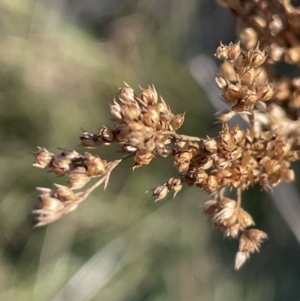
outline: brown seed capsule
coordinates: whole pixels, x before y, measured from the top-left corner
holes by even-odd
[[[270,99],[273,95],[274,93],[274,89],[273,85],[267,83],[263,85],[260,85],[257,89],[257,95],[259,100],[266,101]]]
[[[105,145],[109,145],[111,143],[115,140],[116,136],[115,132],[111,129],[109,129],[105,127],[104,127],[100,129],[98,136],[98,141],[100,137],[101,141],[103,141]]]
[[[56,198],[60,200],[60,201],[64,203],[69,202],[74,202],[77,198],[77,196],[75,194],[69,187],[57,184],[54,184],[57,188],[54,194]]]
[[[224,95],[226,99],[230,101],[234,101],[236,100],[241,96],[240,92],[240,88],[236,85],[232,84],[229,84],[226,90]]]
[[[135,155],[134,158],[135,163],[138,165],[148,165],[155,156],[150,152],[148,152],[144,150],[138,150]]]
[[[89,181],[90,180],[90,176],[86,173],[86,171],[84,167],[78,167],[72,171],[69,175],[69,182],[71,186],[71,188],[75,190],[80,189],[86,185]]]
[[[155,201],[157,201],[164,198],[167,194],[169,190],[167,186],[165,185],[161,185],[163,186],[158,186],[154,189],[153,193],[153,197],[154,195],[156,199]]]
[[[124,103],[121,107],[121,110],[122,120],[129,121],[137,120],[140,117],[141,113],[140,109],[137,103],[133,102],[125,104]]]
[[[143,90],[140,96],[140,99],[145,103],[148,105],[152,106],[156,104],[158,99],[158,96],[155,88],[153,86]]]
[[[244,73],[243,74],[241,78],[241,82],[246,85],[251,85],[253,82],[255,78],[255,72],[253,68],[251,68]]]
[[[143,122],[146,126],[153,127],[151,128],[155,129],[159,122],[159,115],[157,111],[152,107],[153,108],[149,108],[143,115]]]
[[[55,158],[52,165],[52,170],[55,174],[60,175],[64,175],[69,171],[72,169],[72,160],[64,157],[57,157],[59,158]]]
[[[129,101],[134,101],[134,90],[130,87],[127,85],[128,86],[119,89],[119,99],[122,101],[128,102]]]
[[[248,55],[249,65],[252,67],[257,67],[263,64],[266,59],[266,55],[265,55],[264,51],[260,51],[257,44],[257,47],[249,51]]]
[[[185,113],[180,113],[182,114],[175,115],[172,119],[170,123],[171,127],[172,127],[171,130],[175,131],[181,127],[184,121],[185,117]]]
[[[217,151],[218,147],[217,141],[213,139],[209,139],[211,140],[205,140],[203,143],[203,145],[206,151],[210,153],[215,153]]]
[[[167,185],[169,189],[169,190],[173,190],[174,192],[174,198],[178,192],[182,189],[182,183],[180,179],[176,178],[173,177],[168,180]]]
[[[54,154],[49,152],[48,150],[44,148],[38,147],[38,151],[34,154],[35,156],[35,163],[33,163],[33,166],[41,168],[50,167],[51,167],[53,159],[54,159]]]
[[[89,176],[97,176],[102,175],[105,171],[107,162],[104,160],[103,160],[97,156],[93,156],[93,155],[87,152],[86,151],[85,156],[84,165]]]
[[[221,60],[228,59],[228,50],[227,46],[222,44],[221,42],[220,45],[217,49],[215,55],[217,58]]]
[[[228,59],[232,61],[232,60],[236,60],[238,57],[241,51],[240,44],[240,42],[239,42],[235,44],[232,43],[232,42],[228,45],[227,49]]]
[[[246,53],[247,52],[242,51],[239,56],[234,62],[234,68],[237,72],[241,73],[248,64],[248,57]]]
[[[86,132],[83,132],[81,136],[80,135],[81,145],[88,148],[95,148],[103,144],[103,140],[100,139],[99,140],[97,135]]]
[[[42,208],[48,210],[46,211],[56,212],[61,211],[64,207],[63,203],[59,200],[55,198],[51,197],[48,197],[44,195],[40,195],[39,197],[41,204],[41,206]]]

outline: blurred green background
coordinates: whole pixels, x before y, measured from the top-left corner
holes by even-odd
[[[57,147],[70,147],[84,153],[84,148],[78,146],[81,127],[93,133],[104,124],[110,125],[109,104],[125,81],[135,89],[153,83],[175,113],[187,111],[182,133],[201,136],[214,135],[219,129],[212,116],[214,109],[204,91],[193,79],[187,63],[199,53],[207,53],[211,58],[219,41],[228,42],[234,38],[234,21],[227,10],[219,7],[213,1],[155,0],[50,0],[46,1],[22,0],[0,0],[0,167],[1,183],[0,196],[0,300],[54,300],[161,301],[177,301],[300,300],[300,248],[298,242],[273,205],[269,197],[256,188],[244,194],[244,207],[251,212],[259,228],[268,233],[270,239],[263,244],[260,254],[254,254],[239,272],[234,271],[234,259],[239,243],[234,240],[224,240],[221,233],[214,231],[199,207],[208,197],[198,189],[185,187],[172,201],[171,196],[155,203],[147,190],[164,182],[176,173],[170,159],[157,159],[150,165],[131,172],[127,162],[120,166],[112,175],[107,191],[100,188],[74,212],[49,226],[33,229],[34,219],[30,213],[37,202],[36,186],[51,187],[53,183],[65,183],[65,179],[32,167],[32,154],[38,145],[55,152]],[[110,160],[121,157],[115,148],[104,147],[94,152]]]

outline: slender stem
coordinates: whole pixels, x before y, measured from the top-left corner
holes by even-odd
[[[242,190],[239,186],[237,189],[237,207],[236,207],[237,209],[241,207],[242,195]]]
[[[90,188],[79,194],[79,198],[76,202],[76,203],[80,203],[84,201],[93,191],[103,183],[104,183],[104,189],[106,189],[110,175],[114,168],[120,163],[130,157],[134,156],[135,152],[125,155],[125,156],[118,160],[113,161],[109,163],[105,172],[99,180],[95,183]]]

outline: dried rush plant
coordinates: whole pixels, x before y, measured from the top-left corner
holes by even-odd
[[[138,96],[128,85],[120,89],[117,98],[110,107],[113,123],[110,127],[102,127],[98,133],[83,132],[80,137],[82,147],[94,148],[118,142],[124,154],[122,158],[109,162],[87,152],[83,155],[71,149],[63,149],[56,155],[44,148],[39,147],[35,155],[34,167],[47,168],[59,176],[67,176],[69,180],[69,187],[55,184],[53,189],[38,187],[40,204],[38,209],[33,211],[37,216],[38,222],[36,226],[42,226],[55,221],[78,207],[94,189],[103,184],[106,189],[112,171],[125,159],[133,160],[133,169],[149,164],[156,156],[173,158],[177,175],[152,190],[156,200],[163,199],[171,190],[175,195],[181,190],[183,183],[194,185],[208,192],[210,196],[203,206],[203,211],[208,214],[214,226],[224,232],[225,236],[239,239],[239,247],[235,261],[235,268],[239,269],[254,251],[258,251],[262,242],[267,238],[267,234],[256,228],[251,215],[242,208],[242,192],[256,183],[268,192],[281,181],[292,182],[295,174],[289,165],[300,158],[300,126],[298,117],[300,112],[300,78],[279,77],[274,71],[273,65],[278,61],[282,61],[299,66],[300,60],[300,10],[292,7],[288,1],[273,1],[223,1],[222,4],[228,6],[238,19],[238,32],[241,42],[218,46],[215,56],[223,62],[215,82],[222,91],[222,97],[229,105],[230,109],[217,112],[215,116],[221,124],[221,129],[217,137],[204,139],[176,133],[184,121],[184,114],[173,114],[168,104],[157,93],[153,86],[143,89]],[[242,129],[237,125],[230,127],[227,122],[236,115],[241,115],[248,123],[247,129]],[[236,190],[236,200],[225,196],[228,190]],[[95,179],[94,185],[84,189],[87,183]],[[260,50],[258,39],[264,50]]]

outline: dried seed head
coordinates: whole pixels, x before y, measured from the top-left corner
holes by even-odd
[[[76,195],[69,187],[57,184],[54,184],[57,188],[55,192],[54,191],[54,196],[62,202],[65,203],[69,202],[73,202],[77,200],[77,196]]]
[[[81,145],[88,148],[95,148],[103,144],[103,140],[100,139],[99,140],[97,135],[86,132],[83,132],[81,136],[80,135]]]
[[[215,55],[217,58],[221,60],[228,59],[228,49],[226,45],[224,45],[221,43],[219,47],[217,49]]]
[[[226,90],[224,95],[226,99],[230,101],[234,101],[238,99],[241,96],[240,91],[240,87],[236,85],[232,84],[229,84]]]
[[[35,163],[33,163],[33,166],[40,168],[51,167],[53,159],[55,158],[54,154],[50,152],[46,149],[44,148],[38,147],[38,151],[34,154],[35,156]]]
[[[135,155],[134,158],[134,160],[137,166],[144,165],[148,165],[155,156],[150,152],[148,152],[144,150],[138,150]]]
[[[97,156],[93,156],[93,155],[87,152],[86,151],[85,156],[84,164],[87,174],[90,176],[97,176],[102,175],[105,171],[107,163],[105,160],[103,160]]]
[[[273,96],[274,92],[274,86],[270,84],[266,83],[267,84],[261,85],[257,88],[257,95],[259,100],[266,101],[270,99]]]
[[[227,50],[228,48],[227,53],[227,55],[229,60],[236,60],[238,57],[241,51],[240,44],[240,42],[239,42],[235,44],[233,44],[232,42],[228,45]]]
[[[41,208],[48,211],[52,212],[56,212],[61,211],[64,207],[63,203],[59,200],[55,198],[46,196],[45,195],[41,195],[39,196]]]
[[[83,187],[89,182],[90,178],[90,177],[87,173],[84,167],[76,167],[69,175],[69,182],[73,190],[81,189]]]
[[[255,78],[255,72],[253,68],[251,68],[244,73],[243,74],[241,78],[241,83],[247,85],[251,85],[253,82]]]
[[[140,96],[140,99],[145,103],[148,105],[152,106],[156,104],[158,99],[158,96],[155,88],[153,86],[143,90]]]
[[[256,251],[259,251],[260,246],[263,241],[264,240],[268,238],[266,233],[257,229],[249,229],[251,230],[246,230],[241,236],[239,242],[239,252],[237,252],[236,256],[235,269],[239,269],[245,262],[249,257],[250,254]]]
[[[173,190],[174,192],[174,198],[178,192],[182,189],[182,183],[180,179],[176,178],[173,177],[168,180],[167,185],[169,190]]]
[[[159,186],[158,186],[154,189],[153,193],[153,197],[154,195],[156,199],[155,201],[157,201],[164,198],[167,194],[169,190],[167,186],[167,185],[163,184],[165,185]]]
[[[205,140],[203,143],[203,145],[206,151],[210,153],[215,153],[218,149],[218,145],[216,140],[212,139],[208,140]]]
[[[248,57],[246,53],[247,52],[242,51],[238,57],[234,62],[234,69],[239,73],[243,71],[246,65],[247,66],[248,64]]]
[[[131,101],[133,102],[134,100],[135,95],[134,94],[134,90],[130,87],[128,85],[124,87],[119,89],[119,94],[118,98],[122,101],[126,102]]]
[[[175,115],[171,121],[170,124],[172,128],[170,129],[174,131],[175,131],[181,127],[184,122],[185,117],[185,113],[180,113],[182,114]]]
[[[64,157],[58,157],[56,158],[55,158],[52,165],[52,169],[55,174],[60,175],[64,175],[69,171],[72,169],[72,160]]]
[[[260,51],[257,44],[257,47],[249,51],[248,56],[249,62],[249,66],[254,67],[258,67],[263,64],[266,59],[266,56],[264,51]]]

